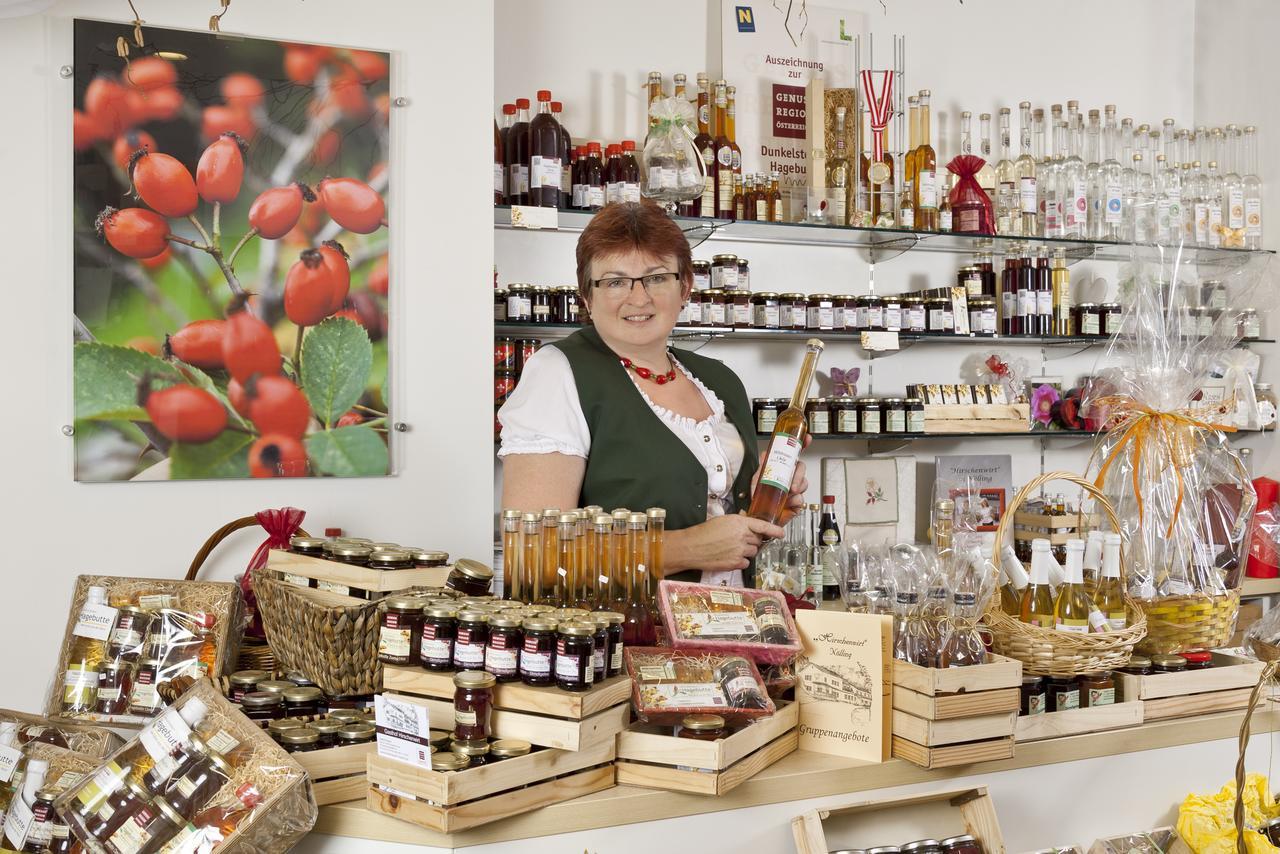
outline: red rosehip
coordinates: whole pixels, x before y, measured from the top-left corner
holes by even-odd
[[[363,418],[360,413],[355,410],[349,410],[340,417],[336,423],[336,427],[356,426],[363,423]]]
[[[308,474],[308,463],[305,448],[297,438],[281,435],[267,435],[260,438],[250,447],[249,462],[251,476],[255,478],[288,477],[302,477]]]
[[[216,437],[225,429],[227,422],[227,412],[218,399],[208,392],[193,386],[181,384],[158,390],[149,390],[150,380],[145,380],[138,401],[145,408],[152,423],[161,434],[173,441],[196,443],[206,442]]]
[[[157,213],[143,208],[128,208],[121,210],[108,206],[99,213],[95,223],[96,230],[118,252],[132,258],[150,258],[161,254],[168,246],[167,239],[169,228],[167,221]]]
[[[172,247],[167,245],[162,252],[152,257],[148,258],[139,259],[139,263],[145,268],[149,270],[154,270],[162,268],[172,260]]]
[[[256,77],[250,74],[242,72],[235,72],[224,77],[220,83],[220,89],[223,99],[229,106],[247,109],[253,108],[261,104],[265,98],[265,89],[261,81]]]
[[[227,321],[219,319],[204,319],[190,322],[172,335],[167,336],[165,346],[166,354],[203,369],[221,369],[225,367],[223,348],[227,325]]]
[[[146,56],[129,62],[124,73],[124,81],[140,91],[149,91],[163,87],[173,86],[177,82],[178,72],[172,62],[157,56]]]
[[[175,119],[180,113],[184,103],[184,98],[182,94],[176,87],[166,86],[147,92],[143,93],[142,106],[145,118],[150,120],[167,121]]]
[[[386,215],[385,204],[381,196],[367,184],[354,178],[324,178],[317,186],[316,191],[330,217],[347,231],[364,234],[372,233],[380,227]]]
[[[226,368],[233,378],[243,384],[255,373],[267,375],[279,374],[281,367],[281,359],[279,349],[271,329],[261,320],[245,310],[238,310],[228,316],[223,341],[223,360]]]
[[[130,108],[127,89],[111,77],[99,76],[90,82],[84,95],[84,110],[94,121],[104,136],[113,137],[118,135],[135,121]]]
[[[95,120],[86,113],[78,110],[73,110],[73,147],[75,151],[82,151],[88,148],[103,135],[101,128]]]
[[[341,136],[335,129],[330,129],[320,136],[316,142],[311,153],[311,160],[314,165],[323,167],[332,163],[337,157],[341,147]]]
[[[257,129],[250,112],[233,106],[214,105],[204,108],[202,115],[202,135],[207,140],[213,140],[228,131],[236,133],[247,141],[255,137]]]
[[[375,263],[367,279],[367,286],[370,291],[385,297],[388,293],[389,285],[389,277],[388,256],[383,254]]]
[[[155,140],[149,133],[135,129],[131,129],[118,136],[113,144],[112,155],[117,165],[123,170],[128,170],[131,157],[134,152],[143,149],[149,152],[157,151],[157,146]]]
[[[332,270],[326,266],[324,258],[318,250],[308,249],[301,253],[300,260],[294,263],[287,273],[284,289],[284,310],[291,322],[302,326],[313,326],[328,316],[334,292],[334,278]]]
[[[351,50],[349,54],[350,61],[360,75],[363,80],[370,82],[386,78],[389,71],[389,65],[385,56],[379,53],[361,50]]]
[[[292,82],[296,84],[309,86],[313,83],[320,69],[323,59],[318,52],[307,46],[291,45],[286,47],[283,64],[285,76]]]
[[[227,390],[227,396],[232,406],[238,414],[245,418],[249,418],[249,402],[244,388],[239,381],[232,379],[228,381]]]
[[[360,119],[366,118],[371,111],[371,106],[365,87],[358,72],[347,66],[341,71],[333,76],[330,82],[330,100],[347,118]]]
[[[341,243],[331,240],[325,242],[316,250],[321,254],[325,266],[331,274],[333,288],[329,311],[331,313],[341,309],[346,300],[350,286],[350,278],[349,257]]]
[[[249,224],[265,239],[278,239],[289,233],[297,223],[302,213],[304,201],[313,202],[316,197],[308,186],[299,181],[287,186],[272,188],[262,192],[252,204],[248,216]]]
[[[207,202],[232,203],[237,197],[242,183],[244,171],[244,157],[247,147],[239,136],[231,131],[223,134],[206,148],[199,160],[196,172],[196,184],[200,197]]]
[[[292,381],[280,375],[254,376],[243,385],[250,419],[261,435],[278,434],[300,439],[304,436],[311,419],[311,409],[305,396]]]
[[[167,217],[185,217],[195,211],[199,201],[195,182],[186,166],[170,155],[139,150],[131,156],[131,174],[136,195],[155,211]]]

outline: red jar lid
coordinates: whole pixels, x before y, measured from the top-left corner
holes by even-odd
[[[1188,663],[1193,663],[1202,664],[1211,662],[1211,655],[1209,651],[1205,650],[1193,650],[1180,653],[1181,657],[1187,660]]]

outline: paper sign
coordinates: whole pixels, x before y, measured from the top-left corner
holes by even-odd
[[[16,748],[5,745],[0,745],[0,782],[8,783],[11,780],[18,761],[22,758],[22,752]]]
[[[4,833],[15,851],[20,851],[25,845],[28,833],[34,818],[33,810],[24,802],[19,794],[15,794],[5,819]]]
[[[383,757],[429,769],[431,765],[431,753],[429,745],[429,714],[428,707],[383,694],[377,694],[375,698],[375,714],[378,754]]]
[[[117,609],[105,605],[86,602],[81,608],[72,635],[103,641],[107,641],[115,622],[117,614]]]
[[[803,609],[795,615],[804,650],[796,663],[796,695],[799,705],[799,748],[873,762],[887,761],[891,752],[892,618],[888,616]]]
[[[538,229],[558,229],[557,209],[550,207],[514,206],[511,209],[511,225],[515,228]]]
[[[192,729],[174,708],[169,708],[142,731],[139,740],[156,763],[161,763],[170,759],[172,754],[179,748],[188,744]]]
[[[860,341],[862,349],[870,351],[896,351],[900,349],[899,342],[899,335],[897,331],[863,331],[860,336]]]

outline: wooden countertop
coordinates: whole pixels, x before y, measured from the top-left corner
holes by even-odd
[[[1243,710],[1145,724],[1140,727],[1019,744],[1012,759],[928,771],[898,759],[881,764],[864,763],[798,750],[722,797],[704,797],[624,785],[456,834],[441,834],[366,810],[363,800],[321,807],[315,833],[448,848],[521,839],[775,803],[849,793],[1078,760],[1237,737],[1243,717]],[[1280,730],[1280,712],[1264,708],[1253,715],[1253,732]]]

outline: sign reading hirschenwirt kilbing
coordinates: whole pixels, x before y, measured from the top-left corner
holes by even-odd
[[[799,705],[799,748],[875,762],[888,760],[891,748],[892,618],[887,616],[804,610],[795,614],[804,649],[796,664],[796,694]]]

